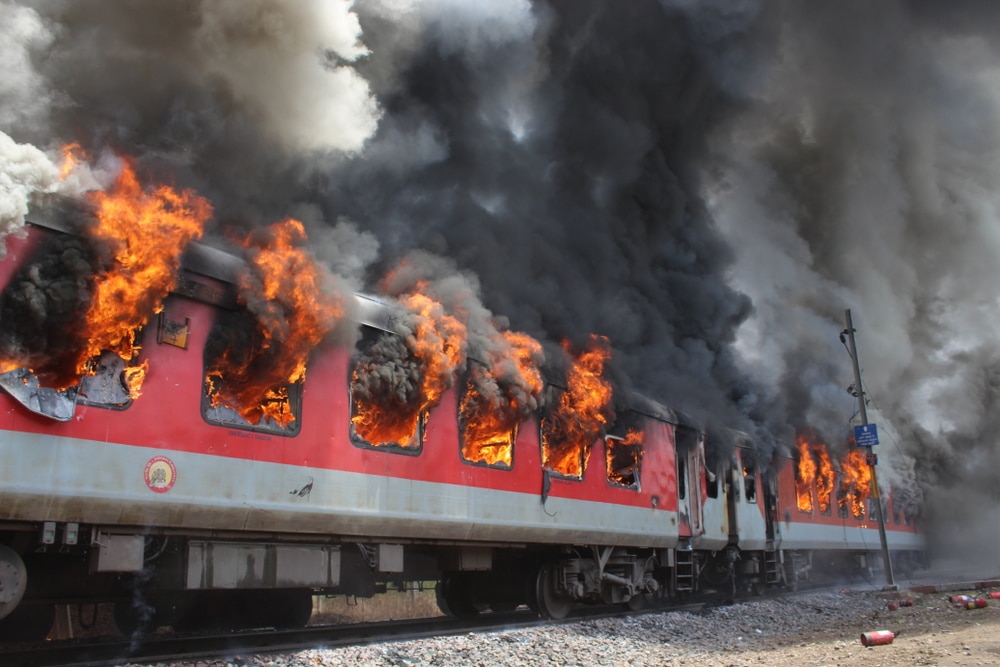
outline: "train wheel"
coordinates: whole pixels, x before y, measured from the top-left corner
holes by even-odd
[[[25,591],[27,582],[27,571],[24,563],[16,551],[5,545],[0,545],[0,620],[11,613],[19,604]]]
[[[457,618],[474,618],[479,614],[479,608],[473,603],[470,588],[463,577],[453,574],[446,574],[436,585],[436,595],[438,607],[445,615]]]
[[[633,611],[639,611],[653,605],[653,594],[649,589],[656,590],[654,574],[657,568],[657,561],[652,557],[647,559],[644,570],[643,583],[644,587],[626,602],[626,606]],[[646,587],[647,582],[652,582],[650,586]]]
[[[547,563],[540,568],[537,576],[535,589],[538,608],[538,613],[544,618],[555,620],[565,619],[573,607],[574,601],[566,597],[556,588],[556,568],[555,563]]]

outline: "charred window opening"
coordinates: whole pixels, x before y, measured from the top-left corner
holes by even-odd
[[[841,518],[847,518],[849,514],[847,506],[847,490],[843,486],[838,489],[837,495],[838,511],[838,516]]]
[[[569,479],[582,480],[594,444],[606,435],[605,428],[614,417],[611,383],[604,377],[605,363],[610,359],[611,351],[607,338],[592,336],[587,346],[581,350],[575,350],[569,341],[563,341],[563,348],[572,361],[566,372],[566,384],[564,389],[558,390],[550,386],[547,391],[558,396],[543,402],[551,408],[540,422],[541,453],[543,469]]]
[[[892,520],[895,525],[900,525],[900,513],[896,505],[893,501],[892,508]]]
[[[851,514],[860,520],[866,516],[865,501],[871,494],[871,472],[864,453],[856,448],[850,450],[841,460],[841,486],[837,502]]]
[[[12,278],[0,297],[0,359],[0,386],[31,411],[58,421],[71,419],[77,403],[109,409],[126,409],[138,394],[147,367],[128,362],[114,352],[105,350],[87,359],[90,333],[86,324],[89,305],[93,299],[94,278],[108,267],[87,239],[65,234],[57,234],[46,238]],[[126,347],[137,355],[142,330],[136,330]]]
[[[131,367],[117,354],[110,352],[103,352],[98,358],[92,361],[90,373],[82,378],[78,390],[78,402],[87,405],[117,409],[125,409],[132,403],[136,380],[141,385],[142,376],[136,377],[137,372],[144,375],[144,367]]]
[[[421,386],[423,373],[418,359],[412,355],[403,338],[397,334],[365,328],[352,368],[350,379],[351,418],[350,437],[355,446],[416,455],[420,453],[428,414],[423,408],[424,402]]]
[[[744,484],[745,498],[747,503],[757,503],[757,479],[755,462],[745,461],[743,466]],[[747,459],[746,454],[743,459]]]
[[[825,447],[817,448],[818,462],[818,470],[816,484],[816,498],[820,514],[829,516],[832,512],[833,498],[833,492],[835,485],[835,472],[831,461]]]
[[[640,490],[640,475],[643,452],[644,431],[637,429],[629,429],[624,437],[614,436],[609,436],[605,438],[607,473],[608,481],[613,485],[635,490]]]
[[[810,451],[809,444],[801,438],[797,444],[798,458],[795,467],[794,475],[796,498],[796,503],[800,512],[811,514],[814,506],[812,493],[817,477],[817,465]]]
[[[459,437],[462,459],[469,463],[507,470],[512,469],[514,445],[521,416],[518,410],[506,398],[502,389],[491,375],[485,365],[470,359],[458,408]]]
[[[715,499],[719,497],[719,491],[720,487],[719,480],[719,472],[712,473],[708,466],[706,466],[705,471],[706,489],[707,497]]]
[[[687,459],[678,450],[677,459],[677,478],[678,500],[686,500],[687,482]]]
[[[201,404],[202,417],[210,424],[245,430],[288,436],[295,436],[301,428],[302,382],[296,382],[270,386],[267,369],[270,359],[260,331],[252,314],[244,310],[220,314],[208,338],[204,354],[205,373]]]
[[[540,437],[543,468],[561,478],[576,480],[582,480],[591,455],[593,445],[597,439],[601,437],[601,424],[584,422],[575,412],[555,410],[540,419]],[[569,392],[561,391],[555,401],[547,401],[548,404],[565,403],[565,398]]]

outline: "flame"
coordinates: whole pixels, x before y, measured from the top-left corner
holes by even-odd
[[[606,445],[606,457],[608,476],[609,481],[627,487],[634,487],[638,481],[638,475],[643,453],[644,432],[630,428],[623,439],[609,437],[605,439]]]
[[[453,385],[455,372],[465,361],[467,331],[464,323],[446,312],[442,304],[419,291],[427,287],[425,283],[418,283],[415,292],[400,297],[399,302],[410,314],[409,334],[402,339],[389,333],[364,353],[355,366],[352,376],[352,424],[356,434],[374,446],[394,444],[404,447],[419,447],[419,430],[427,411],[438,404],[443,393]]]
[[[249,271],[240,278],[239,299],[253,317],[255,330],[251,345],[230,345],[210,364],[206,376],[206,388],[213,406],[225,405],[238,411],[241,417],[252,424],[270,420],[285,428],[296,420],[289,404],[288,385],[304,381],[309,354],[324,338],[346,311],[343,301],[323,290],[323,272],[304,248],[307,238],[302,222],[289,218],[249,237],[244,243],[247,249]]]
[[[593,444],[610,418],[612,393],[611,385],[603,376],[604,366],[612,354],[606,337],[592,336],[589,347],[576,357],[567,375],[568,387],[561,395],[553,413],[542,419],[542,456],[544,468],[567,476],[580,478],[585,470]],[[570,352],[569,341],[563,341],[563,348]]]
[[[855,517],[864,517],[865,509],[865,501],[871,491],[871,471],[867,463],[864,452],[856,448],[848,451],[847,455],[841,460],[841,467],[843,475],[841,486],[841,495],[839,502],[841,507],[848,507]]]
[[[832,496],[834,485],[835,471],[825,444],[820,443],[815,446],[814,451],[816,453],[818,461],[818,473],[816,478],[817,496],[817,502],[820,512],[827,513],[830,509]]]
[[[813,508],[812,493],[812,487],[816,480],[817,466],[810,452],[810,445],[805,435],[798,435],[796,446],[799,454],[795,484],[797,504],[799,510],[811,512]]]
[[[90,302],[85,318],[85,341],[74,360],[77,376],[92,373],[92,361],[104,350],[116,353],[128,364],[136,357],[140,349],[136,342],[138,332],[151,316],[162,310],[164,298],[176,286],[181,254],[188,243],[202,235],[204,225],[213,212],[208,201],[188,190],[177,191],[167,186],[145,189],[140,184],[131,163],[127,159],[117,180],[108,192],[97,191],[87,195],[96,206],[98,223],[91,231],[94,238],[108,246],[113,254],[109,269],[95,278]],[[130,394],[137,396],[146,371],[126,368],[126,376]]]
[[[149,365],[148,360],[145,360],[137,366],[126,366],[122,374],[123,382],[128,393],[131,399],[136,399],[140,397],[141,393],[140,389],[148,372]]]
[[[544,385],[539,367],[542,356],[542,346],[538,341],[524,333],[504,331],[499,344],[491,347],[489,367],[471,363],[458,415],[462,431],[462,453],[465,460],[509,467],[512,463],[512,452],[518,426],[537,405]]]
[[[79,143],[74,142],[61,147],[63,158],[60,168],[60,180],[66,180],[85,157],[82,148]]]

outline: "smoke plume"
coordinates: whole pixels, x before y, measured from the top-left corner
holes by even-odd
[[[979,472],[1000,465],[992,434],[1000,319],[992,272],[1000,247],[997,219],[1000,165],[1000,61],[995,44],[1000,9],[989,2],[845,2],[807,7],[794,2],[525,0],[466,3],[453,0],[108,2],[90,1],[1,4],[0,130],[15,143],[48,152],[76,140],[92,155],[109,148],[135,156],[139,167],[193,188],[213,202],[218,219],[250,229],[294,214],[307,225],[314,251],[375,291],[403,258],[427,272],[454,269],[453,288],[475,280],[473,317],[492,325],[470,331],[469,356],[488,356],[492,326],[526,332],[552,349],[554,341],[608,337],[617,383],[688,412],[712,429],[737,428],[754,437],[762,457],[792,448],[796,430],[815,428],[826,442],[843,447],[858,401],[844,390],[854,378],[840,335],[846,309],[853,311],[870,417],[882,432],[879,473],[886,490],[925,496],[925,516],[934,520],[947,497],[949,514],[970,517],[994,485]],[[2,194],[3,225],[21,224],[25,191],[53,188],[51,170]],[[3,161],[4,178],[18,170]]]

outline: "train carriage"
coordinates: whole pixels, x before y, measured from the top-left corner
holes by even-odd
[[[386,397],[387,413],[380,413],[365,378],[383,373],[371,364],[412,332],[400,329],[396,307],[366,294],[350,296],[350,335],[311,348],[306,375],[269,389],[260,404],[220,399],[235,394],[229,363],[267,347],[236,292],[247,266],[232,255],[196,243],[189,245],[173,287],[138,335],[131,360],[104,349],[88,360],[85,374],[67,383],[52,363],[6,365],[0,379],[0,637],[44,636],[58,603],[111,603],[123,632],[168,625],[180,630],[253,625],[295,626],[308,622],[315,594],[370,595],[391,585],[437,580],[439,605],[447,613],[463,616],[527,604],[546,617],[563,617],[581,601],[637,606],[698,591],[798,581],[818,553],[865,554],[878,542],[866,523],[792,509],[796,483],[790,465],[756,459],[751,438],[741,433],[706,459],[706,430],[685,415],[639,395],[620,401],[616,414],[587,417],[580,433],[553,408],[573,393],[573,382],[548,381],[546,408],[515,415],[481,438],[476,378],[487,361],[474,359],[447,376],[433,402],[408,412]],[[0,270],[0,345],[18,337],[27,347],[82,336],[69,309],[33,325],[33,295],[44,289],[74,296],[74,282],[61,276],[88,251],[68,230],[48,221],[11,240]],[[922,539],[913,525],[892,529],[894,544],[908,553],[922,549]]]

